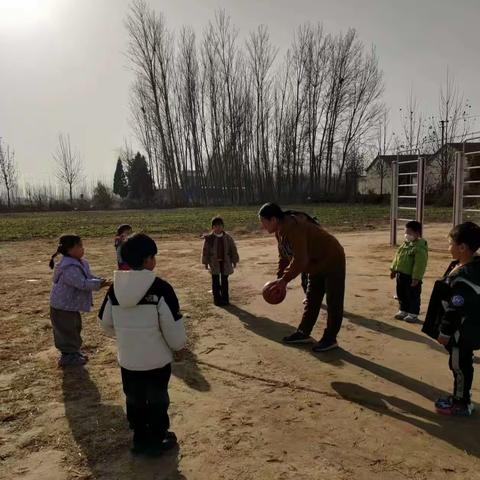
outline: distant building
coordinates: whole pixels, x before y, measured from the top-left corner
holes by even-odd
[[[423,155],[426,160],[426,187],[427,191],[433,191],[441,185],[443,176],[445,176],[449,184],[453,183],[455,155],[458,151],[463,151],[464,143],[448,143],[432,155]],[[377,155],[368,166],[365,171],[365,175],[360,178],[359,183],[359,193],[364,194],[372,193],[379,194],[390,194],[392,179],[391,174],[392,162],[397,160],[397,155]],[[465,148],[466,152],[480,151],[480,142],[476,143],[466,143]],[[405,161],[416,160],[419,155],[399,155],[400,162]],[[409,164],[408,169],[406,165],[402,167],[409,171],[414,170],[415,164]],[[413,175],[410,182],[403,178],[402,183],[415,183]]]

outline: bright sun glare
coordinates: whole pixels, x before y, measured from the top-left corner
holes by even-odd
[[[0,0],[0,28],[29,28],[40,24],[49,16],[51,4],[51,0]]]

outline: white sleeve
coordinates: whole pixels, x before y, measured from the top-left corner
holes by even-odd
[[[157,305],[159,322],[159,326],[165,340],[171,350],[176,351],[180,350],[186,345],[186,335],[183,318],[176,320],[164,298],[162,297]]]
[[[101,326],[105,333],[109,336],[114,337],[115,333],[113,321],[112,308],[112,304],[110,299],[107,294],[101,308],[99,312],[98,318]]]

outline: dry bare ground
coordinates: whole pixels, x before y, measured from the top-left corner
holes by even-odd
[[[298,324],[302,309],[302,293],[297,281],[290,289],[285,303],[275,307],[264,304],[259,292],[263,283],[273,277],[277,250],[273,237],[255,236],[238,240],[242,262],[231,281],[233,306],[224,310],[211,306],[208,275],[198,263],[201,240],[185,237],[160,241],[158,273],[174,285],[187,315],[192,353],[184,362],[175,365],[171,385],[171,423],[180,440],[180,450],[159,459],[134,458],[129,454],[130,434],[127,427],[114,342],[104,337],[95,321],[95,312],[84,316],[84,343],[92,359],[85,370],[58,370],[48,315],[50,273],[46,264],[54,243],[38,241],[0,244],[0,261],[4,271],[0,288],[1,349],[0,396],[0,478],[34,480],[94,479],[263,479],[381,479],[480,479],[480,418],[453,419],[436,416],[431,405],[434,399],[452,388],[445,351],[420,332],[420,325],[411,325],[391,319],[396,310],[388,266],[394,251],[387,246],[388,234],[384,231],[338,234],[348,254],[348,281],[345,319],[341,334],[341,350],[316,356],[307,348],[285,347],[278,341]],[[434,278],[440,275],[448,262],[445,237],[448,226],[435,226],[427,231],[431,252],[423,299],[424,310]],[[114,254],[110,239],[86,240],[88,257],[96,274],[111,275]],[[326,315],[323,311],[313,335],[320,338]],[[479,398],[478,388],[474,388],[474,400]],[[96,295],[97,309],[102,295]]]

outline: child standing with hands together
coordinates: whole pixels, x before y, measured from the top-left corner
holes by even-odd
[[[396,280],[396,290],[400,308],[399,312],[394,317],[399,320],[404,320],[410,323],[416,323],[420,312],[422,281],[426,270],[428,258],[428,246],[426,241],[422,237],[422,223],[415,221],[409,221],[405,227],[405,241],[398,249],[391,266],[391,278]]]
[[[236,265],[239,261],[239,255],[234,240],[229,234],[225,232],[223,219],[219,217],[212,218],[212,232],[204,237],[204,243],[202,257],[202,263],[206,269],[209,269],[212,277],[212,289],[215,306],[225,306],[229,305],[229,287],[228,278],[233,272]]]
[[[85,252],[81,238],[76,235],[62,235],[56,251],[52,256],[49,264],[50,268],[54,269],[53,282],[50,298],[50,314],[53,331],[55,346],[61,353],[58,363],[59,367],[84,365],[89,359],[80,350],[82,343],[81,335],[82,325],[81,312],[90,312],[93,302],[92,292],[100,289],[108,284],[107,280],[95,276],[91,273],[89,265],[84,256]],[[58,255],[62,255],[62,259],[55,266],[55,259]]]

